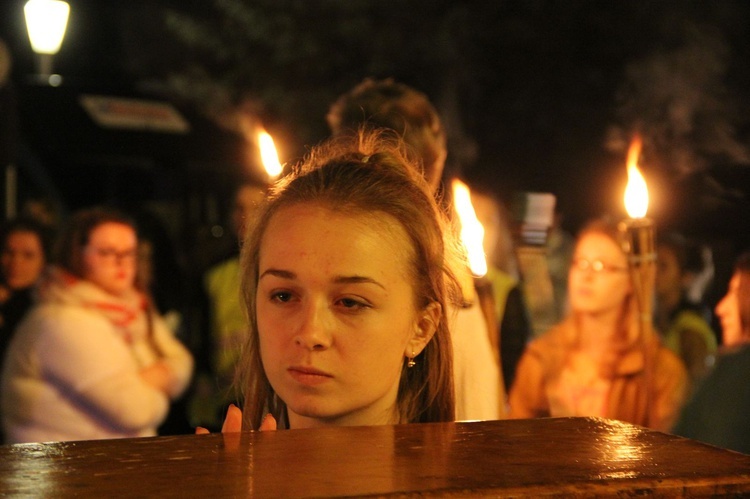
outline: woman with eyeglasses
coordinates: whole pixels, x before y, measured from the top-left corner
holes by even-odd
[[[597,220],[584,227],[578,236],[569,274],[568,292],[570,312],[562,322],[528,345],[518,365],[515,381],[510,393],[510,418],[592,416],[615,419],[660,430],[669,430],[684,401],[687,384],[687,374],[679,358],[662,346],[656,334],[644,337],[638,325],[637,306],[626,255],[619,244],[617,229],[613,224]]]
[[[58,241],[57,264],[39,286],[40,301],[19,326],[8,351],[2,377],[1,399],[4,430],[9,443],[101,439],[110,438],[152,436],[167,414],[171,399],[178,397],[187,387],[193,368],[192,357],[153,310],[145,293],[136,287],[136,265],[138,239],[134,223],[126,216],[114,210],[96,208],[77,212]]]

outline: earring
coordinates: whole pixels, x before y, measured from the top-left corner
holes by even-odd
[[[414,353],[412,350],[412,356],[410,357],[408,357],[407,367],[410,368],[414,367],[416,364],[416,362],[414,360]]]

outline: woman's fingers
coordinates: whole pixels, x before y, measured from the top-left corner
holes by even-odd
[[[230,404],[222,428],[222,433],[229,433],[240,432],[242,428],[242,412],[235,404]]]
[[[277,428],[277,423],[274,417],[269,413],[264,418],[259,428],[259,431],[275,431]]]
[[[230,404],[221,431],[223,433],[231,433],[240,432],[242,427],[242,411],[235,404]],[[266,414],[260,426],[259,431],[275,431],[277,428],[277,423],[274,417],[270,414]],[[209,430],[203,427],[196,427],[195,434],[210,434]]]

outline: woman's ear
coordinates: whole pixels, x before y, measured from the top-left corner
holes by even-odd
[[[414,324],[414,332],[407,346],[405,353],[406,358],[412,358],[419,355],[435,334],[440,323],[442,312],[442,308],[440,304],[436,302],[432,302],[421,310],[417,319]]]

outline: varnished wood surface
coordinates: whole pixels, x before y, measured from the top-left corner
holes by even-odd
[[[387,495],[412,496],[623,496],[651,494],[662,496],[750,495],[750,456],[712,447],[690,440],[613,421],[591,418],[556,418],[550,419],[296,430],[260,433],[197,435],[62,443],[0,446],[0,495],[46,497],[291,497]]]

